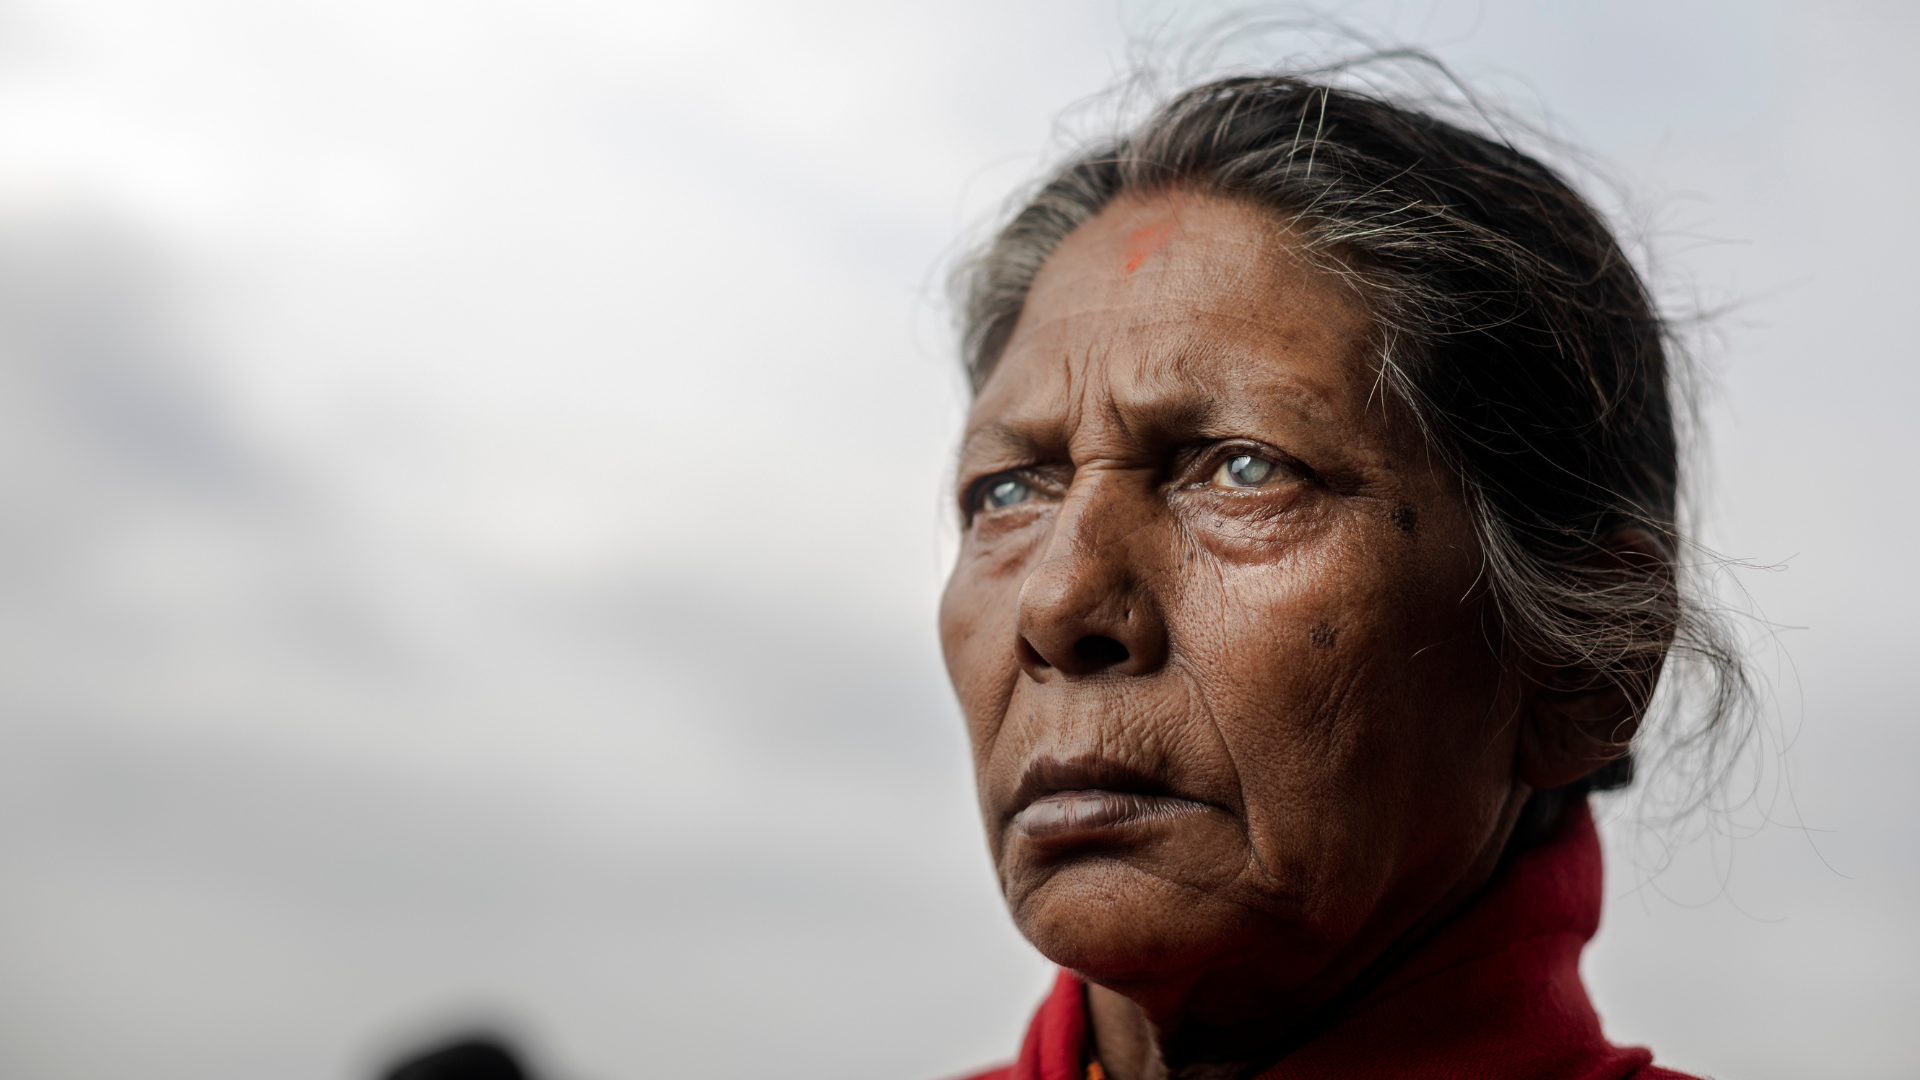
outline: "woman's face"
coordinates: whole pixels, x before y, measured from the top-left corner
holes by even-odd
[[[969,723],[983,815],[1004,890],[1021,931],[1048,957],[1163,1014],[1226,1024],[1327,996],[1447,900],[1485,879],[1525,790],[1514,780],[1519,692],[1504,678],[1476,589],[1478,551],[1457,484],[1376,376],[1367,313],[1347,285],[1297,258],[1289,229],[1267,212],[1211,196],[1178,191],[1120,200],[1066,238],[1039,273],[1013,337],[969,416],[958,479],[965,538],[940,614],[946,660]]]

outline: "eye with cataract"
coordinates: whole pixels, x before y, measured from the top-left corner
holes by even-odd
[[[1240,454],[1229,458],[1221,464],[1214,474],[1213,481],[1217,487],[1243,490],[1261,487],[1271,481],[1286,479],[1291,475],[1287,469],[1272,460],[1249,454]]]
[[[1001,508],[1026,502],[1033,498],[1034,492],[1030,485],[1013,478],[1003,478],[988,483],[984,487],[981,497],[981,509],[988,510]]]

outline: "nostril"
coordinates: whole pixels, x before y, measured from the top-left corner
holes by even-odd
[[[1080,639],[1073,647],[1074,655],[1084,664],[1093,669],[1115,666],[1126,661],[1130,654],[1124,645],[1108,636],[1090,635]]]

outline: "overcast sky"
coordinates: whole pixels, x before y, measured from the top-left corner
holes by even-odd
[[[397,1049],[478,1023],[516,1032],[559,1080],[770,1075],[929,1080],[1010,1055],[1048,972],[1006,923],[977,830],[961,731],[939,664],[931,617],[953,538],[943,485],[963,404],[939,281],[959,245],[1060,147],[1055,117],[1116,79],[1143,38],[1175,39],[1222,7],[1138,2],[839,4],[338,0],[19,0],[0,10],[0,1034],[0,1077],[358,1080]],[[1920,1065],[1920,846],[1913,840],[1920,719],[1909,684],[1919,586],[1913,311],[1918,11],[1904,4],[1434,2],[1342,5],[1362,29],[1429,47],[1476,85],[1593,152],[1670,298],[1713,311],[1705,543],[1731,560],[1720,594],[1746,614],[1770,703],[1729,810],[1665,827],[1609,802],[1609,913],[1585,967],[1611,1036],[1725,1079],[1912,1076]],[[1311,43],[1280,35],[1263,45],[1276,61]]]

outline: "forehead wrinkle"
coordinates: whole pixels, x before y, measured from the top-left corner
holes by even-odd
[[[1138,380],[1132,386],[1145,392],[1111,394],[1106,403],[1116,425],[1137,449],[1206,431],[1215,427],[1222,408],[1218,395],[1196,380],[1159,374]]]
[[[1242,351],[1228,343],[1190,343],[1155,360],[1142,360],[1131,380],[1117,380],[1110,408],[1119,423],[1135,441],[1259,434],[1279,426],[1324,423],[1340,414],[1328,388],[1298,378],[1276,363],[1235,364],[1230,359]],[[1260,373],[1251,378],[1242,377],[1249,369]]]
[[[1041,378],[1038,385],[1014,396],[1000,411],[1001,418],[983,423],[964,436],[960,452],[962,460],[979,457],[1037,459],[1065,450],[1086,409],[1085,396],[1095,379],[1076,376],[1073,350],[1062,347],[1058,354],[1058,381]],[[1080,360],[1082,366],[1092,366],[1092,344]]]
[[[1250,379],[1235,376],[1249,366],[1215,362],[1241,351],[1224,342],[1196,349],[1194,343],[1136,361],[1124,360],[1092,341],[1077,352],[1061,349],[1057,377],[1016,396],[1001,418],[982,424],[963,444],[962,457],[1041,459],[1077,447],[1074,458],[1100,457],[1111,451],[1147,452],[1187,439],[1271,435],[1294,425],[1324,423],[1338,415],[1337,392],[1294,377],[1278,365],[1252,364],[1260,374]]]
[[[1111,389],[1111,375],[1106,361],[1111,351],[1110,347],[1102,348],[1100,339],[1095,337],[1087,340],[1079,358],[1079,364],[1084,376],[1076,389],[1074,381],[1074,365],[1071,353],[1063,349],[1061,356],[1064,384],[1061,394],[1065,405],[1064,428],[1069,443],[1082,429],[1083,421],[1088,414],[1088,397],[1096,392],[1096,382],[1104,382]],[[1093,372],[1097,367],[1104,377],[1096,381]]]

